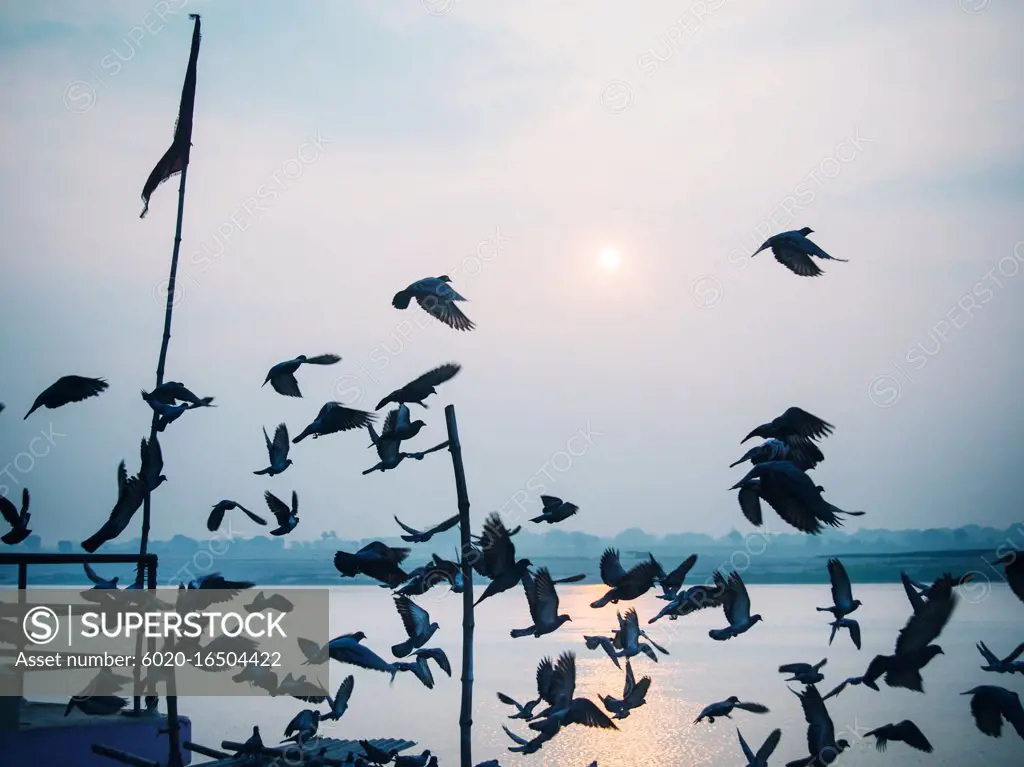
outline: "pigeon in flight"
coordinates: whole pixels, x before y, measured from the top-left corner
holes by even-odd
[[[168,478],[162,474],[163,464],[162,449],[155,434],[151,442],[143,438],[140,447],[140,455],[141,459],[139,477],[152,493]]]
[[[658,579],[664,593],[657,597],[667,601],[674,601],[687,576],[696,563],[698,558],[696,554],[690,554],[680,565],[667,575]]]
[[[738,501],[744,515],[754,526],[762,526],[763,520],[760,499],[764,499],[778,514],[786,522],[800,531],[815,535],[823,532],[823,524],[835,527],[842,527],[840,515],[863,516],[864,511],[845,511],[824,500],[821,487],[816,485],[805,472],[793,463],[786,461],[772,461],[755,465],[731,490],[739,490]]]
[[[786,767],[817,767],[817,765],[828,765],[835,761],[840,753],[851,746],[845,739],[836,740],[834,725],[819,691],[814,685],[809,685],[801,693],[788,688],[799,698],[808,727],[807,738],[809,757],[788,763]]]
[[[146,493],[146,487],[142,480],[136,476],[128,478],[124,460],[119,463],[117,478],[118,482],[118,499],[107,520],[95,534],[81,543],[82,548],[89,553],[93,553],[105,543],[116,538],[122,533],[138,510],[143,504]]]
[[[101,378],[90,378],[74,375],[62,376],[36,397],[35,401],[23,420],[28,418],[34,411],[41,407],[55,409],[71,403],[78,402],[97,396],[108,388],[107,382]]]
[[[413,602],[409,597],[399,595],[394,597],[394,602],[407,634],[407,639],[392,646],[392,653],[397,658],[403,658],[425,645],[439,628],[439,624],[430,621],[429,613],[424,609]]]
[[[622,567],[618,550],[610,548],[604,551],[600,560],[599,568],[602,580],[609,588],[605,595],[589,605],[596,609],[602,607],[610,602],[629,601],[636,599],[649,591],[661,573],[661,567],[652,558],[642,561],[627,571]]]
[[[294,609],[294,605],[286,598],[280,594],[273,594],[268,599],[262,591],[257,594],[252,603],[243,606],[248,613],[260,612],[268,610],[273,610],[284,613],[289,613]]]
[[[497,513],[491,513],[485,521],[480,539],[480,547],[483,557],[474,558],[473,567],[481,575],[490,579],[484,593],[473,605],[478,605],[485,599],[513,588],[518,585],[532,563],[529,559],[515,560],[515,544],[511,541],[512,536]]]
[[[379,581],[392,588],[396,588],[407,580],[409,576],[400,566],[409,554],[410,549],[390,547],[379,541],[374,541],[360,548],[355,554],[342,551],[335,552],[334,566],[343,577],[353,577],[362,574]]]
[[[861,633],[859,624],[856,620],[849,618],[843,618],[830,623],[831,629],[829,640],[829,645],[831,645],[838,630],[845,627],[849,632],[851,639],[858,650],[861,650]]]
[[[447,363],[425,373],[399,389],[395,390],[380,401],[374,410],[379,410],[389,403],[402,404],[415,403],[425,408],[428,406],[423,401],[429,396],[436,393],[436,387],[452,379],[461,369],[461,365],[454,363]]]
[[[434,535],[444,532],[456,526],[459,522],[459,515],[457,514],[424,531],[417,530],[404,524],[395,515],[394,518],[396,522],[407,534],[400,536],[404,541],[414,543],[421,543],[429,541]]]
[[[840,620],[855,611],[862,604],[860,600],[852,599],[852,589],[850,580],[844,566],[838,558],[829,558],[827,565],[831,586],[833,605],[829,607],[816,607],[817,611],[832,613],[836,620]]]
[[[291,508],[269,491],[265,491],[264,498],[268,507],[275,517],[278,527],[271,531],[269,535],[280,536],[284,535],[295,529],[299,521],[298,514],[298,504],[297,493],[293,490],[291,498]]]
[[[536,523],[545,522],[552,524],[563,521],[576,514],[578,510],[578,506],[553,496],[541,495],[540,498],[542,502],[543,506],[541,515],[533,518],[529,521]]]
[[[776,729],[771,732],[759,750],[755,754],[746,742],[738,727],[737,734],[741,748],[747,761],[747,767],[768,767],[768,759],[776,749],[781,739],[782,734],[780,729]]]
[[[316,710],[304,709],[297,714],[289,723],[284,731],[285,739],[281,742],[294,742],[302,745],[315,737],[322,714]]]
[[[894,724],[890,723],[866,732],[865,737],[875,736],[876,740],[876,749],[880,752],[885,752],[889,741],[898,741],[903,742],[915,749],[928,753],[933,752],[933,747],[918,727],[911,721],[906,719]]]
[[[997,658],[987,647],[984,642],[979,642],[976,646],[986,661],[986,665],[981,667],[981,670],[998,673],[1011,673],[1018,672],[1024,675],[1024,661],[1019,661],[1015,660],[1024,652],[1024,641],[1020,644],[1008,655],[1002,659]]]
[[[769,709],[762,704],[751,702],[743,702],[736,696],[731,696],[725,700],[713,703],[705,707],[694,721],[694,725],[705,719],[712,725],[716,718],[730,717],[733,710],[738,709],[754,713],[762,714],[769,713]]]
[[[724,641],[744,633],[763,619],[760,614],[750,615],[750,599],[745,585],[739,573],[734,570],[725,582],[725,589],[722,606],[729,626],[723,629],[712,629],[708,632],[710,637],[715,640]],[[715,572],[715,578],[721,580],[721,573]]]
[[[824,675],[820,673],[820,669],[827,663],[827,659],[822,659],[818,664],[812,665],[805,663],[795,663],[783,665],[779,667],[779,672],[791,674],[791,678],[784,680],[787,682],[795,681],[807,685],[816,684],[824,679]]]
[[[527,628],[511,630],[510,634],[513,639],[532,635],[536,638],[554,632],[564,623],[571,620],[570,615],[558,613],[559,601],[553,580],[547,567],[540,567],[534,576],[528,570],[523,573],[521,578],[528,604],[530,614],[533,624]]]
[[[410,285],[394,295],[392,305],[399,310],[407,309],[411,300],[415,300],[423,310],[453,329],[463,331],[471,330],[475,327],[473,322],[459,309],[456,302],[467,301],[450,286],[451,279],[446,275],[425,278]]]
[[[211,532],[218,530],[223,521],[226,512],[237,509],[241,511],[254,522],[262,526],[267,526],[267,521],[236,502],[231,500],[226,499],[220,501],[214,505],[207,519],[207,529]]]
[[[346,407],[338,402],[331,401],[325,404],[320,410],[316,418],[297,436],[293,440],[294,445],[311,435],[314,439],[333,433],[355,429],[360,429],[369,425],[376,416],[371,413]]]
[[[818,440],[831,434],[835,430],[833,425],[797,407],[790,407],[781,415],[769,422],[761,425],[753,430],[741,441],[741,445],[753,437],[760,437],[767,440],[774,439],[785,441],[790,438],[799,437],[805,440]]]
[[[578,724],[593,728],[618,729],[609,717],[590,699],[582,697],[575,697],[576,677],[575,653],[567,651],[560,656],[555,668],[551,691],[554,701],[548,709],[538,715],[537,719],[529,724],[530,729],[544,733],[555,733],[565,726],[572,724]]]
[[[409,407],[402,403],[398,408],[388,412],[378,440],[399,442],[411,439],[425,426],[425,422],[421,420],[411,421]],[[371,441],[370,447],[376,446],[377,441]]]
[[[812,260],[811,255],[820,259],[847,262],[847,259],[842,259],[831,256],[806,236],[815,231],[808,226],[798,230],[787,231],[775,235],[766,240],[752,255],[752,257],[770,247],[776,260],[798,276],[814,277],[819,276],[824,272]]]
[[[30,499],[29,489],[25,487],[22,492],[21,511],[6,497],[0,495],[0,514],[11,529],[0,538],[6,545],[17,545],[26,539],[32,532],[28,526],[31,516],[29,511]]]
[[[161,384],[148,393],[143,392],[143,399],[152,404],[157,403],[169,406],[173,406],[179,403],[185,403],[195,407],[211,406],[215,397],[199,397],[190,390],[181,382],[169,381]]]
[[[970,710],[978,729],[984,734],[994,737],[1001,737],[1004,718],[1020,736],[1024,740],[1024,708],[1017,693],[998,686],[982,685],[960,694],[971,695]]]
[[[301,355],[293,359],[275,364],[269,371],[262,386],[269,382],[275,391],[285,396],[296,397],[302,397],[294,374],[302,364],[320,365],[322,366],[335,364],[340,361],[342,357],[332,354],[323,354],[312,357]]]
[[[599,696],[607,711],[613,714],[613,719],[623,719],[628,717],[631,710],[646,704],[646,696],[652,680],[648,675],[643,677],[637,683],[630,662],[626,660],[626,675],[622,698],[618,699],[611,696]]]
[[[912,614],[897,638],[893,655],[876,655],[864,675],[864,683],[877,690],[876,680],[884,673],[886,684],[891,687],[899,687],[923,693],[923,682],[920,672],[935,656],[945,652],[939,645],[931,644],[939,635],[949,620],[958,601],[951,583],[947,583],[943,593],[937,594],[920,609]]]
[[[277,426],[273,442],[268,436],[265,427],[263,430],[266,447],[268,452],[270,465],[265,469],[252,472],[256,475],[266,475],[271,477],[284,472],[293,462],[288,457],[290,445],[286,423],[282,423]]]

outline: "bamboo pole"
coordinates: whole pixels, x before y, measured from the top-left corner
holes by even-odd
[[[473,767],[472,754],[472,734],[473,642],[475,624],[474,623],[472,553],[470,534],[469,502],[454,405],[448,405],[445,410],[448,439],[455,477],[460,525],[461,551],[461,567],[463,579],[463,632],[460,723],[461,767]]]

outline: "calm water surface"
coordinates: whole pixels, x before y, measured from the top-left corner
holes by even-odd
[[[615,605],[594,611],[588,604],[604,591],[600,586],[560,587],[561,608],[574,618],[551,637],[510,639],[508,630],[530,624],[521,589],[485,601],[476,612],[473,763],[496,757],[504,765],[585,767],[595,758],[601,767],[736,765],[744,763],[735,733],[738,725],[755,751],[776,726],[784,733],[770,764],[780,765],[808,754],[802,709],[776,668],[785,662],[816,662],[827,656],[822,695],[847,677],[862,674],[875,653],[889,653],[911,610],[900,586],[867,585],[854,588],[863,605],[856,614],[863,632],[863,649],[858,652],[844,631],[829,648],[827,616],[813,609],[830,603],[829,586],[750,586],[753,607],[766,618],[746,634],[723,643],[709,639],[707,630],[726,625],[721,609],[653,625],[652,637],[672,653],[655,664],[643,655],[633,661],[635,675],[653,677],[647,704],[620,723],[620,732],[570,726],[533,756],[510,754],[502,723],[521,735],[529,732],[520,720],[508,721],[511,710],[495,698],[499,689],[522,702],[536,696],[534,673],[540,658],[573,648],[577,654],[577,695],[621,694],[624,676],[601,651],[587,651],[583,634],[608,633],[615,625]],[[982,639],[1000,657],[1024,640],[1024,606],[1001,584],[988,591],[966,592],[939,642],[946,651],[924,670],[926,695],[900,689],[852,687],[827,702],[838,735],[852,743],[837,765],[975,765],[1020,767],[1022,742],[1009,726],[998,740],[976,730],[963,691],[980,684],[999,684],[1024,696],[1024,677],[982,673],[975,643]],[[453,664],[453,679],[435,670],[436,688],[427,691],[411,674],[400,674],[390,687],[387,675],[331,664],[331,690],[350,672],[357,678],[350,708],[341,721],[321,726],[321,734],[342,738],[405,737],[438,754],[442,767],[458,764],[461,599],[437,591],[418,600],[442,626],[431,645],[444,647]],[[245,740],[257,723],[268,745],[304,704],[291,698],[182,698],[181,711],[192,718],[194,741],[217,746],[222,739]],[[364,630],[367,645],[386,658],[391,644],[404,638],[401,622],[385,589],[370,586],[333,588],[331,623],[335,634]],[[935,746],[930,756],[893,742],[885,754],[877,753],[866,730],[911,717]],[[712,725],[691,723],[705,705],[732,695],[765,704],[772,710],[763,716],[740,711]],[[663,603],[652,596],[634,602],[643,624]]]

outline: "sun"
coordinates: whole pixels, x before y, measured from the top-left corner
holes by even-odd
[[[613,270],[618,268],[621,263],[620,253],[615,248],[606,248],[600,252],[598,263],[601,267],[607,270]]]

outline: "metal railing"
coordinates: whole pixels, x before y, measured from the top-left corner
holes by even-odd
[[[142,554],[34,553],[0,552],[0,566],[17,566],[17,584],[19,609],[27,603],[29,566],[40,565],[131,564],[143,569],[145,576],[145,588],[152,590],[157,587],[157,575],[158,557],[153,553]],[[168,680],[167,711],[167,732],[170,744],[168,767],[179,767],[182,763],[179,735],[179,721],[173,677]],[[19,668],[15,671],[19,695],[15,716],[20,718],[20,706],[23,699],[25,669]],[[0,657],[18,655],[29,642],[27,637],[14,651],[0,649]],[[139,716],[142,711],[142,701],[140,695],[133,695],[132,715]],[[135,663],[133,672],[135,691],[139,691],[141,680],[141,666]],[[97,752],[123,762],[109,753],[112,749],[100,746]],[[137,652],[141,653],[142,634],[138,638]]]

